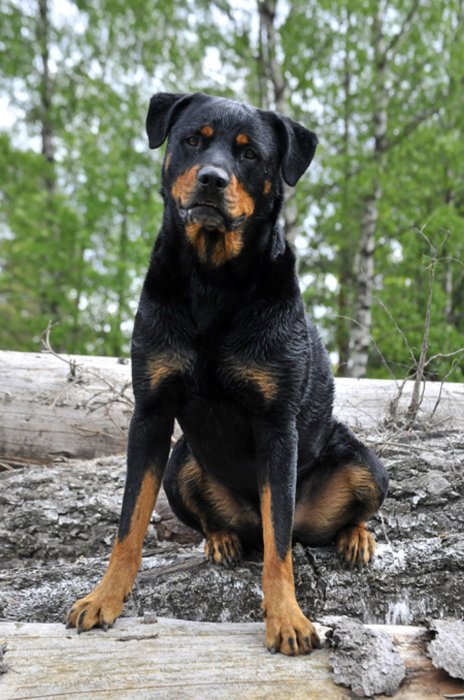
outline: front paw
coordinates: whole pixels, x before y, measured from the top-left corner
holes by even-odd
[[[286,655],[294,656],[309,653],[316,648],[320,648],[321,645],[319,637],[314,626],[303,614],[296,602],[293,606],[275,613],[268,609],[263,605],[266,617],[266,627],[265,644],[267,648],[271,653],[280,652]]]
[[[76,601],[72,607],[67,617],[66,624],[67,628],[76,627],[78,633],[89,630],[94,627],[99,626],[105,631],[112,626],[117,617],[121,614],[124,601],[118,596],[96,589],[91,593],[85,597]]]

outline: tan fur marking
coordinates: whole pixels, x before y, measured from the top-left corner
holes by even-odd
[[[278,389],[278,382],[269,369],[251,363],[245,364],[238,364],[234,361],[230,366],[234,375],[244,382],[254,384],[262,394],[267,401],[271,401],[276,397]]]
[[[148,372],[150,379],[150,385],[152,389],[162,382],[166,378],[175,374],[179,374],[186,370],[187,360],[174,353],[169,352],[165,352],[149,360],[148,365]]]
[[[144,477],[131,520],[128,534],[122,541],[117,539],[114,545],[107,570],[101,581],[93,591],[86,597],[76,601],[68,617],[68,626],[77,626],[81,613],[85,612],[81,628],[87,630],[99,624],[111,625],[120,614],[122,610],[125,596],[131,592],[134,580],[141,562],[142,548],[144,538],[152,513],[161,484],[150,470]]]
[[[199,257],[202,261],[205,261],[207,256],[206,243],[205,235],[201,228],[201,224],[197,223],[188,223],[185,229],[187,238],[190,242],[196,249]]]
[[[247,135],[240,133],[242,134],[238,134],[236,138],[236,143],[239,145],[246,145],[249,143],[249,139]]]
[[[172,159],[171,153],[167,153],[165,157],[164,168],[165,172],[167,172],[169,168],[171,161],[171,157]]]
[[[208,125],[204,125],[200,130],[201,134],[205,137],[207,138],[211,137],[214,132],[211,126]]]
[[[271,182],[268,180],[267,179],[264,183],[263,194],[267,195],[270,192],[271,188]]]
[[[219,266],[223,264],[227,261],[239,255],[243,246],[243,239],[241,230],[238,229],[234,231],[224,233],[221,239],[216,244],[211,256],[211,261],[214,266]]]
[[[194,501],[190,495],[190,487],[198,482],[202,480],[202,471],[197,461],[191,456],[186,461],[181,468],[179,490],[181,498],[186,508],[196,515],[199,519],[204,531],[204,520],[197,509]]]
[[[219,519],[223,519],[231,529],[237,528],[246,519],[250,519],[250,526],[259,527],[259,520],[252,511],[242,507],[231,494],[227,488],[210,477],[202,468],[193,456],[189,456],[182,467],[179,476],[179,489],[182,501],[188,509],[197,516],[200,521],[205,537],[212,535],[207,526],[204,515],[191,497],[191,487],[195,486],[200,489],[204,499],[210,510]]]
[[[276,551],[274,527],[272,520],[271,491],[269,486],[265,486],[261,498],[261,514],[263,526],[264,556],[263,585],[263,590],[266,598],[268,599],[267,604],[272,600],[275,605],[280,605],[282,597],[294,597],[294,586],[291,548],[290,546],[285,557],[282,561]]]
[[[200,166],[194,166],[180,175],[173,184],[171,192],[173,196],[183,207],[187,207],[192,197],[197,181],[197,173]]]
[[[262,583],[264,598],[262,605],[266,620],[266,646],[270,649],[280,650],[283,654],[292,655],[309,652],[313,646],[317,646],[319,642],[317,634],[313,625],[303,614],[296,600],[294,584],[291,545],[282,561],[279,556],[275,544],[275,537],[272,514],[271,492],[270,487],[266,485],[261,495],[261,513],[263,528],[264,554],[264,561]]]
[[[213,249],[210,254],[210,261],[212,265],[218,267],[234,257],[238,256],[242,250],[243,244],[242,231],[238,229],[236,231],[222,233],[219,239],[215,244]],[[186,225],[186,235],[188,239],[195,248],[200,259],[204,262],[208,259],[207,244],[207,236],[199,223],[192,223]]]
[[[232,175],[230,182],[226,189],[225,195],[229,213],[234,219],[243,216],[248,218],[253,214],[255,205],[253,199],[246,191],[235,175]]]
[[[366,468],[355,465],[348,465],[335,473],[333,477],[327,483],[322,491],[299,501],[296,506],[294,522],[296,527],[305,525],[316,532],[326,533],[337,526],[338,522],[343,516],[346,509],[354,498],[358,498],[367,504],[369,515],[375,512],[380,506],[380,501],[377,489],[371,474]]]

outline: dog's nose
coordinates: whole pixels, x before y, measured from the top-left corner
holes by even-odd
[[[207,188],[213,191],[216,190],[224,190],[230,181],[229,175],[221,168],[209,165],[200,169],[198,173],[198,181],[203,188]]]

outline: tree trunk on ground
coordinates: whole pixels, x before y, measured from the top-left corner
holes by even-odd
[[[115,358],[84,356],[62,356],[62,360],[54,355],[13,352],[0,352],[0,466],[27,460],[49,461],[59,456],[89,458],[125,452],[129,420],[133,409],[130,362],[122,363]],[[412,382],[400,383],[384,380],[358,380],[336,379],[335,415],[352,427],[359,426],[376,432],[383,423],[402,422],[412,394]],[[428,382],[425,386],[417,422],[449,429],[464,428],[464,385]],[[181,430],[176,426],[174,440],[179,436]]]
[[[461,432],[436,433],[378,434],[376,449],[384,461],[390,474],[389,494],[380,514],[369,523],[378,541],[378,556],[364,571],[350,570],[337,559],[334,548],[294,548],[295,576],[298,597],[305,612],[319,620],[331,615],[350,615],[364,622],[395,624],[421,624],[425,617],[459,616],[464,606],[464,446]],[[0,473],[0,618],[35,621],[59,621],[76,596],[84,595],[102,576],[116,532],[124,485],[125,459],[118,456],[89,462],[66,461],[53,467],[36,467]],[[143,563],[131,603],[126,606],[125,614],[139,614],[144,610],[153,610],[162,615],[198,620],[245,621],[260,619],[261,582],[261,560],[259,556],[229,571],[204,563],[201,545],[185,543],[199,540],[197,535],[179,525],[177,532],[168,506],[162,498],[147,533]],[[168,535],[170,542],[159,540]]]

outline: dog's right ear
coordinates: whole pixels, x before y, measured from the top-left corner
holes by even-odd
[[[148,136],[150,149],[154,149],[160,147],[167,137],[171,128],[179,114],[190,102],[195,95],[187,94],[157,93],[151,97],[146,122],[146,129]]]

